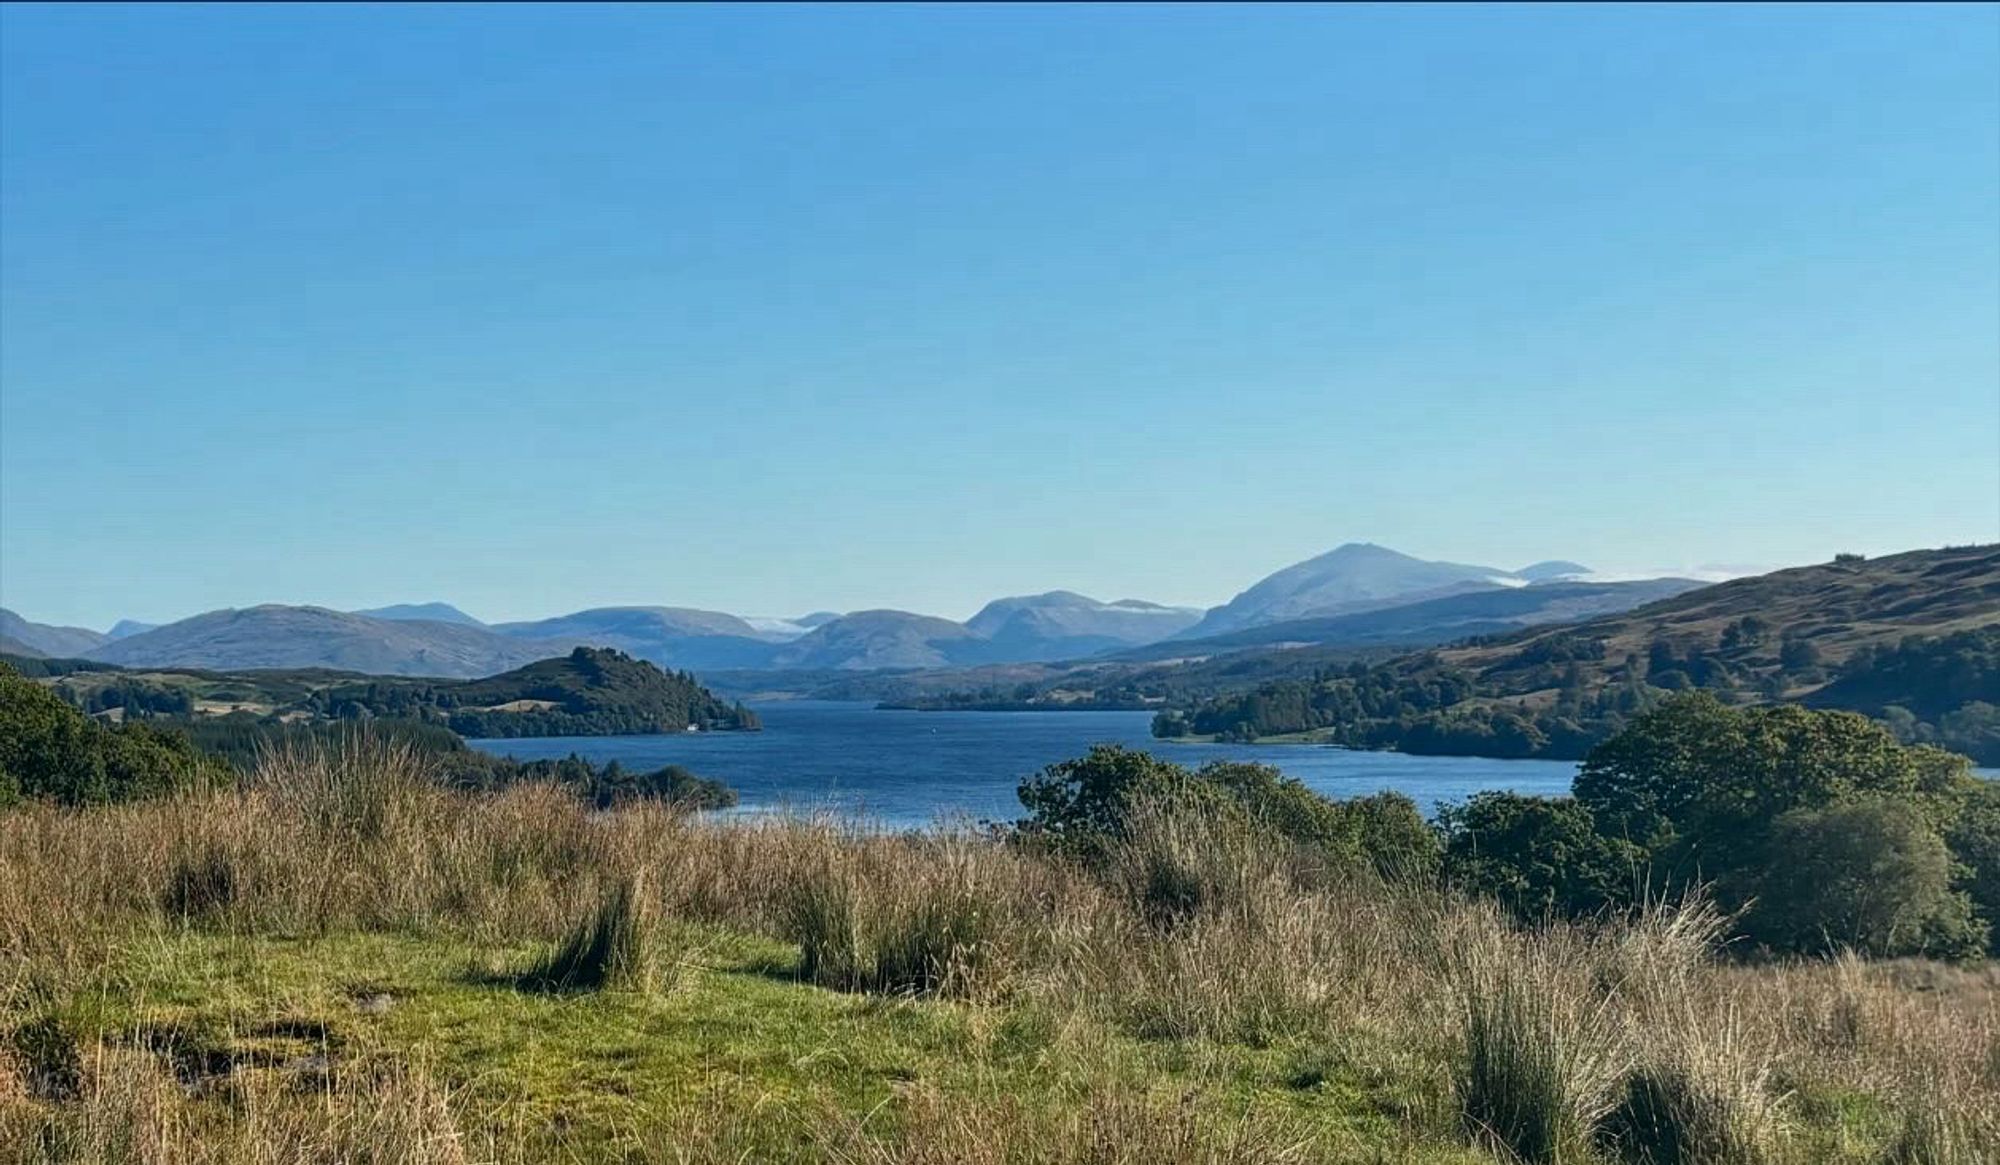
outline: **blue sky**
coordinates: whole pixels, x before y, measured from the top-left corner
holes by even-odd
[[[9,6],[0,17],[0,601],[33,619],[98,626],[272,600],[354,607],[442,597],[493,620],[613,603],[665,603],[769,614],[889,605],[964,617],[990,596],[1053,588],[1209,604],[1275,568],[1351,539],[1501,567],[1561,556],[1610,570],[1772,565],[2000,537],[2000,8],[1774,8],[46,8]]]

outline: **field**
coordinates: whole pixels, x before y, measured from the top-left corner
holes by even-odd
[[[649,804],[598,814],[546,785],[477,796],[438,789],[412,754],[361,741],[340,749],[271,756],[249,788],[82,811],[35,806],[0,815],[0,1161],[153,1162],[1170,1162],[1403,1161],[1976,1162],[2000,1148],[2000,976],[1991,964],[1733,961],[1714,948],[1715,917],[1699,903],[1664,906],[1629,921],[1516,928],[1485,904],[1312,864],[1253,839],[1170,818],[1145,822],[1107,864],[1089,869],[974,833],[882,834],[833,820],[706,824]]]

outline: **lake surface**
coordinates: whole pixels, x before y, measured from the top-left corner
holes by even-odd
[[[1565,795],[1577,768],[1573,762],[1423,757],[1312,746],[1175,743],[1151,737],[1147,712],[929,712],[876,710],[871,703],[774,701],[753,705],[764,723],[763,732],[474,740],[473,747],[524,760],[559,758],[573,752],[601,764],[615,759],[627,768],[648,771],[673,763],[730,784],[741,797],[741,812],[789,809],[858,813],[895,827],[925,826],[946,817],[1010,821],[1022,813],[1014,792],[1021,779],[1049,764],[1080,755],[1092,744],[1109,742],[1144,748],[1191,767],[1216,759],[1251,760],[1275,766],[1325,796],[1344,798],[1393,789],[1409,795],[1427,815],[1439,804],[1485,790],[1504,789],[1539,795]]]

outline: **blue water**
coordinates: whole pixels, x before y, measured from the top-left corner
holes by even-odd
[[[941,819],[1012,820],[1022,812],[1014,794],[1020,779],[1051,763],[1080,755],[1093,743],[1112,742],[1141,747],[1191,767],[1216,759],[1249,760],[1273,765],[1324,795],[1340,799],[1394,788],[1408,795],[1425,811],[1483,790],[1508,789],[1538,795],[1565,795],[1577,768],[1572,762],[1422,757],[1311,746],[1177,743],[1153,739],[1146,712],[928,712],[876,710],[870,703],[775,701],[754,705],[764,724],[763,732],[475,740],[474,747],[525,760],[577,755],[644,771],[675,763],[728,784],[741,796],[741,810],[753,812],[784,808],[858,813],[893,827],[925,826]]]

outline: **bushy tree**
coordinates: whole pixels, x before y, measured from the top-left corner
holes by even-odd
[[[1959,864],[1959,883],[1977,915],[1990,925],[1989,950],[2000,956],[2000,783],[1980,779],[1971,783],[1957,811],[1945,829],[1945,839],[1953,858]]]
[[[1931,747],[1902,745],[1886,727],[1855,713],[1814,711],[1790,705],[1734,710],[1704,692],[1672,698],[1590,752],[1574,784],[1575,795],[1605,834],[1630,840],[1649,850],[1660,869],[1686,877],[1713,877],[1766,862],[1760,849],[1773,820],[1796,809],[1820,808],[1869,796],[1907,802],[1939,825],[1969,774],[1966,759]]]
[[[1447,806],[1440,813],[1439,828],[1444,838],[1444,872],[1451,885],[1475,893],[1493,895],[1520,918],[1586,914],[1633,902],[1645,883],[1646,853],[1638,845],[1597,832],[1591,813],[1572,798],[1544,798],[1499,791],[1477,794],[1462,804]]]
[[[1968,897],[1952,889],[1953,864],[1945,843],[1918,807],[1906,802],[1868,797],[1822,808],[1792,809],[1775,822],[1768,848],[1769,860],[1757,879],[1759,894],[1744,923],[1751,939],[1786,951],[1817,952],[1850,949],[1877,956],[1916,954],[1953,958],[1978,954],[1986,947],[1987,925],[1976,920]]]
[[[206,766],[202,756],[181,733],[157,730],[139,722],[115,727],[89,718],[48,689],[0,665],[0,802],[20,798],[44,799],[73,805],[125,800],[165,793],[192,781]]]

